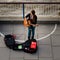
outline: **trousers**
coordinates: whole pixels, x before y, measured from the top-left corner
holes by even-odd
[[[35,27],[31,26],[29,26],[28,29],[28,39],[31,39],[29,38],[34,39],[35,31]]]

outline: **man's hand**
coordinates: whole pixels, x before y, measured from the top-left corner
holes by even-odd
[[[37,26],[33,24],[34,28],[35,27]]]
[[[39,24],[36,24],[36,26],[39,26]]]
[[[35,27],[40,25],[38,24],[30,24]]]

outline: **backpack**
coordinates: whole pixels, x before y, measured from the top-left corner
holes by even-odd
[[[13,47],[14,44],[15,46],[15,40],[13,35],[7,34],[9,35],[5,35],[4,40],[5,43],[8,48],[12,49]]]

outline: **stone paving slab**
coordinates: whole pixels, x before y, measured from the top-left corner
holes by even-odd
[[[25,29],[23,25],[14,25],[14,34],[24,34],[25,33]]]
[[[10,58],[10,60],[25,60],[22,58]]]
[[[52,60],[52,58],[39,58],[39,60]]]
[[[53,59],[56,60],[60,60],[60,59]]]
[[[13,25],[8,24],[10,25],[5,25],[5,24],[0,27],[2,27],[2,31],[1,32],[6,35],[7,34],[12,34],[13,30]]]
[[[37,59],[23,59],[26,60],[39,60]]]
[[[52,45],[57,46],[57,45],[60,46],[60,35],[59,34],[57,35],[52,35],[51,37],[52,41]]]
[[[60,34],[60,25],[58,25],[56,31],[52,34],[56,34],[54,35],[59,34]]]
[[[27,53],[24,54],[24,59],[27,60],[38,60],[38,56],[39,52],[38,50],[35,54],[31,54]]]
[[[0,48],[0,60],[9,60],[9,59],[10,53],[9,55],[10,50],[7,48]]]
[[[10,54],[10,58],[23,58],[24,56],[24,52],[22,51],[17,51],[11,50]]]
[[[44,39],[42,39],[38,41],[40,45],[41,43],[42,45],[45,44],[49,44],[50,46],[51,42],[50,37]]]
[[[59,58],[60,60],[60,47],[53,47],[53,51],[54,59],[58,60]]]
[[[39,57],[42,57],[49,58],[47,57],[51,58],[52,56],[51,46],[49,45],[39,45]]]
[[[0,47],[6,47],[5,43],[4,42],[4,38],[0,36]]]
[[[40,33],[46,34],[47,32],[47,34],[51,32],[53,30],[54,26],[53,24],[53,26],[51,25],[45,26],[47,25],[41,25],[36,28],[36,32],[42,34]]]

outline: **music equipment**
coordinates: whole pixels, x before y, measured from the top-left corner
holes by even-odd
[[[37,49],[37,43],[36,39],[26,40],[25,42],[21,43],[16,43],[15,38],[14,36],[9,34],[10,35],[5,35],[4,40],[7,47],[9,48],[17,51],[18,50],[19,51],[23,51],[29,53],[36,53]]]

